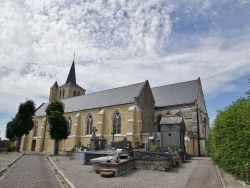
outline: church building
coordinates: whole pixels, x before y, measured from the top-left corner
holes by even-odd
[[[93,126],[97,129],[95,136],[106,140],[108,145],[113,141],[120,141],[125,138],[131,142],[134,149],[137,143],[143,144],[147,142],[153,137],[157,137],[160,146],[166,140],[165,136],[171,136],[171,134],[165,135],[161,134],[161,119],[167,117],[178,117],[183,120],[185,128],[185,149],[187,153],[196,156],[206,155],[205,143],[209,129],[209,120],[207,112],[200,78],[190,81],[157,87],[151,88],[148,80],[140,83],[106,90],[88,94],[84,94],[86,90],[76,83],[75,66],[74,60],[65,84],[60,86],[56,81],[50,90],[49,102],[41,104],[37,109],[33,118],[34,123],[34,127],[29,134],[23,137],[21,146],[22,150],[45,152],[53,151],[53,140],[50,139],[48,129],[49,125],[46,118],[45,110],[51,100],[59,100],[63,102],[65,107],[65,116],[68,122],[70,134],[68,139],[60,141],[59,145],[59,149],[63,151],[70,151],[80,143],[85,147],[89,147],[92,134]]]

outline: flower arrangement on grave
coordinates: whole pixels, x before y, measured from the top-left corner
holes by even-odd
[[[180,162],[180,158],[179,157],[175,157],[175,156],[171,159],[173,159],[174,165],[175,166],[179,166]]]
[[[169,146],[167,149],[168,154],[169,153],[173,152],[172,151],[172,150]]]
[[[156,145],[152,144],[151,147],[152,150],[156,152],[157,150],[157,149]]]

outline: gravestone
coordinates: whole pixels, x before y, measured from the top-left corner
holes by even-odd
[[[95,126],[94,126],[92,130],[92,138],[90,140],[90,150],[98,150],[99,149],[98,146],[99,138],[96,137],[96,134],[97,130]]]
[[[124,139],[122,141],[112,142],[111,143],[112,148],[118,149],[122,149],[122,154],[128,154],[127,146],[129,143],[129,142],[125,136]]]

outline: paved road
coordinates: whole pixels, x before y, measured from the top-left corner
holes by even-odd
[[[217,170],[215,165],[210,161],[210,158],[199,158],[199,161],[189,178],[189,179],[186,185],[186,188],[222,188],[223,186],[221,181]]]
[[[161,188],[165,187],[172,188],[221,188],[222,186],[221,180],[226,188],[250,188],[250,185],[243,185],[230,175],[222,171],[220,178],[218,171],[210,158],[199,158],[195,157],[183,164],[178,168],[174,168],[167,172],[144,170],[132,170],[119,177],[113,178],[103,178],[94,172],[92,166],[82,165],[82,161],[76,160],[72,160],[64,155],[59,156],[52,156],[50,157],[62,173],[66,175],[66,178],[74,184],[76,188],[86,187],[91,188],[108,188],[106,187],[113,188],[135,188],[133,187],[142,188],[148,187],[157,188],[157,187]],[[26,152],[27,154],[21,160],[17,161],[15,165],[0,177],[0,188],[19,187],[44,187],[48,188],[53,187],[60,187],[60,186],[56,178],[43,155],[44,154]],[[0,155],[0,167],[7,166],[8,163],[22,154],[9,153],[8,155]],[[67,187],[61,180],[59,181],[62,182],[62,187]]]
[[[59,188],[61,187],[59,183],[49,165],[47,161],[42,153],[30,152],[25,155],[18,161],[14,164],[12,168],[7,171],[1,178],[0,176],[0,187],[3,188],[45,188],[43,187],[50,188]]]

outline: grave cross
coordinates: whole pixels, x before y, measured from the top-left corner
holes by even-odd
[[[95,138],[96,136],[96,132],[98,131],[95,126],[92,128],[92,138]]]

